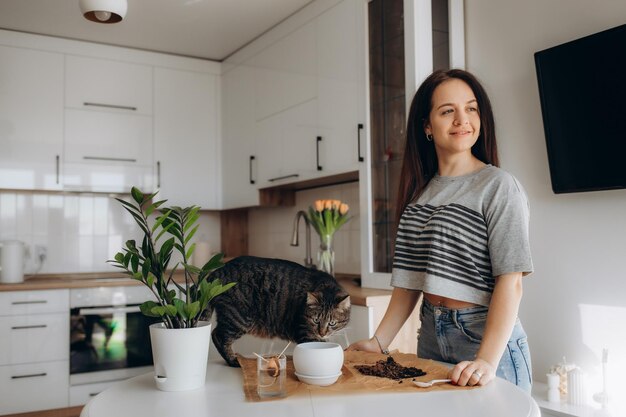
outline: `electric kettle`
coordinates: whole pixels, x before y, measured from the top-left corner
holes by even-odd
[[[23,282],[24,278],[25,250],[25,246],[23,242],[15,240],[7,240],[5,241],[0,241],[0,284],[5,283],[19,283]]]

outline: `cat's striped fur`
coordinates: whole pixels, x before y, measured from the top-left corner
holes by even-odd
[[[214,311],[216,315],[217,325],[212,333],[212,339],[218,351],[229,365],[235,367],[240,366],[232,349],[232,343],[245,334],[251,334],[267,338],[277,337],[297,343],[323,340],[347,325],[350,317],[350,300],[348,295],[331,275],[321,271],[312,270],[295,263],[283,260],[245,256],[233,259],[224,266],[211,274],[210,281],[218,277],[223,283],[236,282],[237,284],[225,293],[215,298],[203,316],[208,319]]]

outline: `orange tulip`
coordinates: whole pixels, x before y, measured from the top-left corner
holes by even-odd
[[[339,212],[341,215],[345,215],[349,210],[349,205],[344,203],[342,203],[339,208]]]
[[[330,210],[332,209],[332,200],[324,200],[324,208]]]
[[[322,200],[316,200],[314,204],[315,208],[316,211],[321,212],[323,211],[324,207],[324,201]]]
[[[340,200],[332,200],[332,203],[333,209],[339,209],[339,208],[342,203]]]

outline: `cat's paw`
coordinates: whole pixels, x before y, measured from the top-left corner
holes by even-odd
[[[241,366],[236,358],[234,359],[232,359],[226,360],[228,366],[238,368],[242,367]]]

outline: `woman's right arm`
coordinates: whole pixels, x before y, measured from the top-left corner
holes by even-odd
[[[415,307],[422,291],[411,290],[400,288],[393,288],[391,299],[384,316],[380,324],[375,332],[375,337],[368,339],[358,341],[350,345],[346,350],[353,350],[375,352],[380,352],[385,349],[387,349]]]

